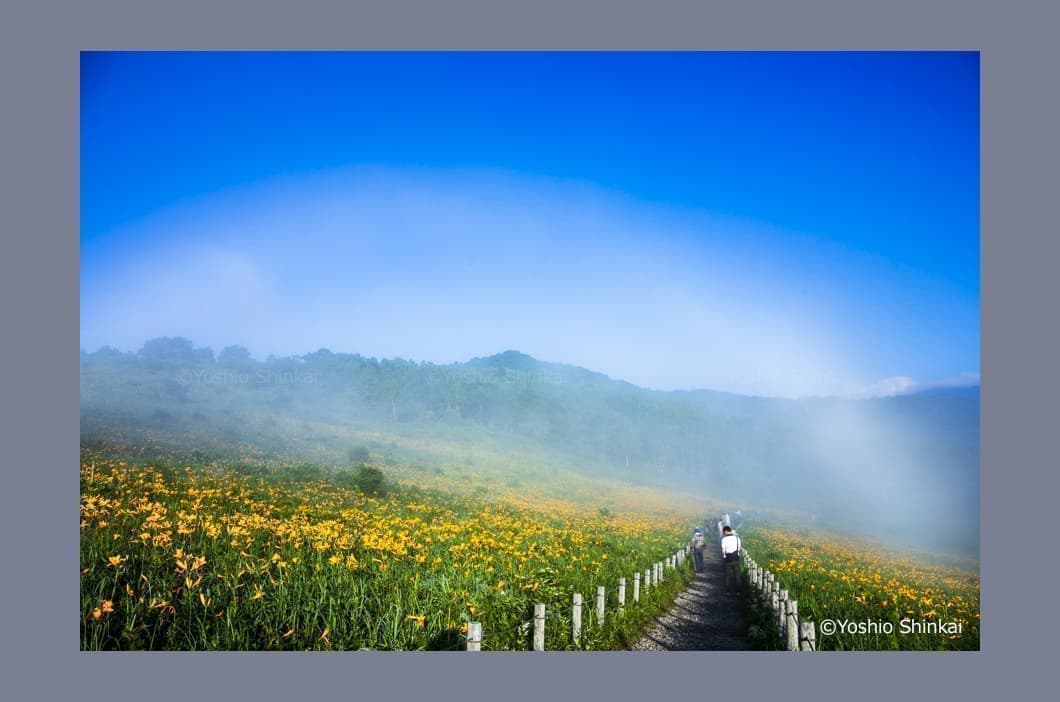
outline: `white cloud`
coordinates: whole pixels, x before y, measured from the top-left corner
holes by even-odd
[[[881,380],[866,386],[855,389],[853,395],[863,397],[885,397],[906,394],[915,390],[919,385],[917,381],[907,376],[893,376]]]
[[[888,397],[909,394],[931,389],[967,387],[978,385],[980,377],[978,372],[967,372],[954,377],[931,381],[921,382],[907,376],[892,376],[870,384],[848,383],[844,396],[855,398]]]

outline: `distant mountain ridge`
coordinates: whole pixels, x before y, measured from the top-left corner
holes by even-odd
[[[483,445],[523,452],[590,474],[723,496],[748,504],[765,503],[803,510],[826,522],[835,522],[901,538],[925,535],[969,551],[978,550],[979,432],[979,387],[932,388],[893,397],[785,399],[744,396],[711,390],[653,391],[580,367],[541,361],[515,350],[446,365],[367,357],[324,349],[302,356],[254,361],[242,347],[227,347],[217,356],[180,338],[150,340],[138,354],[122,354],[109,349],[81,355],[81,408],[83,433],[103,432],[104,418],[131,424],[152,417],[172,418],[168,427],[237,421],[250,426],[265,413],[379,431],[394,436],[415,436],[420,443]]]

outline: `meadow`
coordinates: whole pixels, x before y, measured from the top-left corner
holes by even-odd
[[[632,577],[686,543],[691,526],[724,512],[720,502],[552,469],[514,476],[489,460],[452,466],[385,465],[386,485],[377,495],[360,484],[351,469],[282,460],[240,443],[210,458],[204,450],[168,451],[159,446],[103,445],[82,448],[80,472],[80,626],[82,650],[461,650],[470,620],[483,623],[483,650],[528,650],[533,605],[547,605],[546,650],[626,649],[691,577],[685,568],[616,617],[618,578],[627,578],[627,603],[632,603]],[[820,650],[979,650],[979,576],[976,562],[937,562],[932,555],[809,527],[797,514],[759,512],[740,532],[746,549],[799,601],[801,617],[817,622]],[[900,621],[962,622],[960,633],[904,632]],[[891,622],[895,631],[820,631],[824,622]],[[584,597],[582,638],[571,640],[571,594]],[[595,592],[600,584],[607,588],[608,625],[595,625]],[[771,647],[768,635],[758,645]]]
[[[367,494],[349,481],[350,476],[299,465],[271,467],[262,462],[207,461],[183,464],[147,459],[135,452],[81,450],[80,549],[81,649],[172,650],[456,650],[462,648],[468,621],[482,621],[485,650],[527,650],[534,603],[548,607],[547,650],[622,648],[644,622],[664,607],[687,579],[687,571],[642,595],[641,607],[601,630],[592,611],[597,585],[608,587],[608,610],[617,608],[616,582],[666,557],[686,542],[690,525],[703,517],[677,509],[669,499],[646,490],[610,491],[606,507],[519,490],[443,492],[445,474],[431,474],[440,485],[424,487],[424,478],[400,480],[383,494]],[[570,637],[570,601],[576,591],[586,600],[583,635],[576,644]]]
[[[760,566],[774,573],[781,584],[798,603],[800,618],[814,621],[818,626],[817,642],[819,650],[979,650],[980,582],[976,563],[933,562],[928,554],[911,555],[884,543],[814,529],[757,525],[741,530],[744,547]],[[827,619],[837,624],[835,632],[821,633],[821,625]],[[939,622],[960,624],[960,632],[930,624]]]

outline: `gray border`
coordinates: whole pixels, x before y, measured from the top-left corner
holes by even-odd
[[[130,694],[158,699],[251,694],[275,699],[314,696],[325,690],[364,698],[480,696],[531,697],[530,679],[539,675],[541,692],[644,699],[663,694],[782,696],[831,697],[923,697],[943,691],[1017,692],[1044,676],[1052,649],[1044,619],[1033,616],[1052,607],[1033,602],[1040,590],[1001,576],[1042,560],[1051,568],[1054,549],[1038,551],[1032,537],[1045,529],[1051,491],[1032,481],[1032,469],[1056,465],[1043,439],[1055,430],[1046,370],[1056,356],[1053,270],[1057,245],[1040,232],[1056,229],[1044,184],[1055,183],[1057,102],[1047,49],[1057,10],[1015,2],[983,9],[966,2],[723,2],[630,2],[623,0],[449,3],[393,1],[371,9],[350,3],[239,0],[225,4],[188,0],[147,11],[138,2],[22,3],[0,21],[4,107],[1,194],[6,236],[0,283],[5,312],[7,384],[4,395],[4,687],[47,698],[101,698]],[[76,499],[67,469],[76,461],[77,409],[74,346],[78,320],[77,226],[78,50],[122,48],[192,49],[375,48],[961,49],[982,51],[983,295],[982,525],[982,652],[956,655],[822,655],[810,657],[757,654],[444,655],[82,654],[76,649],[76,522],[69,509]]]

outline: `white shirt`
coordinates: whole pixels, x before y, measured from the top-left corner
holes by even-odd
[[[740,548],[740,541],[738,535],[732,532],[731,534],[724,536],[721,541],[721,546],[723,555],[729,553],[738,552]]]

